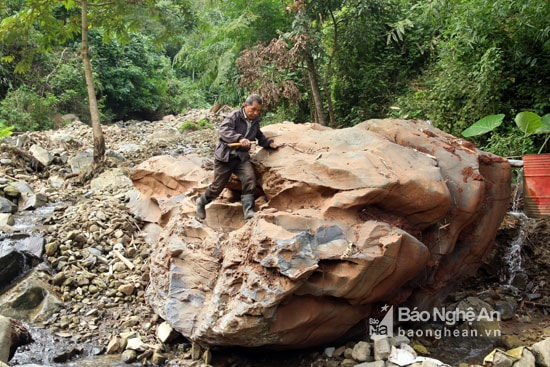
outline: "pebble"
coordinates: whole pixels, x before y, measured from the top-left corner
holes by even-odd
[[[127,296],[129,296],[133,294],[135,290],[135,289],[134,285],[130,284],[124,284],[118,287],[118,291],[121,292]]]
[[[135,362],[137,359],[137,353],[135,350],[127,349],[121,354],[121,358],[123,362],[128,364],[131,363]]]

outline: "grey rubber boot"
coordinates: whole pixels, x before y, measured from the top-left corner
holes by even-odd
[[[255,203],[254,202],[254,194],[247,194],[241,196],[242,204],[243,208],[244,218],[246,220],[253,218],[255,214],[254,207]]]
[[[211,201],[206,198],[205,194],[202,194],[196,202],[196,217],[202,220],[206,219],[206,215],[205,206]]]

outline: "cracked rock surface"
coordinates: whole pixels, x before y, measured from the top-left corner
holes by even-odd
[[[140,194],[130,203],[135,215],[161,228],[158,238],[151,242],[150,283],[147,289],[147,299],[154,310],[176,330],[191,340],[209,345],[232,346],[275,346],[279,348],[301,348],[330,342],[354,332],[383,304],[402,304],[423,309],[438,305],[453,288],[478,269],[484,256],[491,251],[495,236],[509,203],[511,170],[505,159],[478,150],[468,142],[445,133],[422,121],[370,120],[350,128],[334,130],[314,124],[284,123],[263,127],[263,133],[286,145],[276,150],[257,149],[253,155],[257,174],[256,215],[251,221],[243,222],[238,180],[232,180],[221,197],[207,206],[207,219],[200,223],[194,216],[194,201],[212,179],[211,162],[192,154],[177,157],[162,155],[151,158],[136,166],[129,177]]]

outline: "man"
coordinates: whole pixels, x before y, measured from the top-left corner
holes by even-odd
[[[214,171],[214,179],[205,192],[198,199],[196,205],[196,217],[202,220],[206,218],[205,206],[219,196],[229,180],[232,173],[236,174],[242,184],[242,194],[241,198],[245,220],[251,219],[254,215],[254,195],[256,184],[256,179],[249,152],[251,146],[251,142],[256,140],[261,147],[276,149],[281,146],[270,139],[265,137],[260,128],[261,113],[263,101],[259,95],[251,94],[246,100],[242,108],[225,118],[219,129],[219,142],[215,150]],[[229,144],[239,143],[237,147],[230,147]]]

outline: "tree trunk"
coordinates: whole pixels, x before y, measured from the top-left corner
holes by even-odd
[[[337,126],[336,125],[334,110],[330,93],[328,84],[325,80],[324,86],[325,94],[325,98],[327,102],[327,104],[329,115],[329,126],[333,127]]]
[[[317,75],[313,59],[310,55],[306,55],[305,59],[307,64],[308,74],[309,79],[313,98],[314,99],[315,109],[318,121],[317,122],[323,126],[327,126],[327,123],[324,111],[323,110],[323,105],[321,95],[321,93],[318,82]]]
[[[86,82],[89,102],[90,113],[93,135],[93,144],[94,150],[93,155],[95,164],[103,160],[106,148],[100,120],[99,110],[95,93],[89,49],[88,40],[87,0],[82,0],[81,3],[82,37],[81,54]]]
[[[330,91],[330,82],[332,71],[332,63],[338,47],[338,25],[334,14],[330,9],[330,13],[333,25],[333,46],[326,69],[325,75],[323,79],[323,86],[325,93],[325,97],[327,104],[329,115],[329,126],[334,127],[336,126],[335,115],[332,101],[332,97]]]

